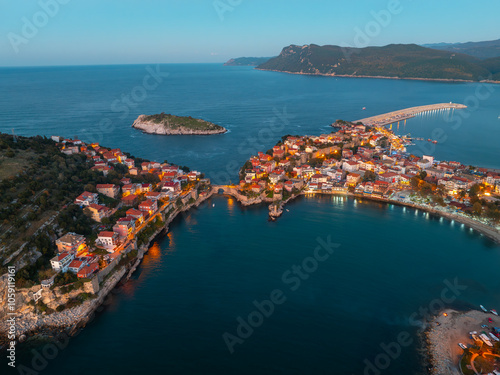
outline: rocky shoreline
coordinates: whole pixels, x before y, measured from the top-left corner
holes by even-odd
[[[140,264],[152,241],[162,233],[168,232],[170,223],[181,213],[199,205],[204,201],[212,196],[212,190],[210,193],[199,197],[195,202],[180,209],[176,209],[168,218],[164,226],[151,235],[147,243],[141,246],[138,250],[138,254],[133,264],[116,269],[105,281],[95,298],[84,302],[80,305],[60,312],[55,312],[49,315],[38,315],[31,312],[16,317],[16,338],[21,342],[36,336],[42,336],[51,337],[60,335],[61,333],[71,336],[75,334],[81,329],[85,327],[94,317],[96,312],[102,310],[102,305],[105,304],[110,293],[120,282],[126,282],[132,275]],[[5,318],[0,323],[0,346],[3,347],[8,341],[6,335],[8,329],[8,325]],[[18,339],[22,337],[22,341]]]
[[[144,132],[144,133],[162,135],[207,135],[222,134],[227,132],[227,129],[211,123],[204,121],[203,122],[217,127],[217,129],[209,130],[200,130],[190,129],[186,127],[182,126],[175,127],[175,128],[166,126],[162,123],[158,123],[150,120],[146,120],[148,116],[144,115],[140,115],[133,123],[132,127],[140,130]]]

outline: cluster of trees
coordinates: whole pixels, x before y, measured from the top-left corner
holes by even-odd
[[[146,227],[141,230],[137,236],[137,244],[139,247],[149,241],[149,239],[156,231],[164,226],[164,222],[162,221],[161,217],[157,216],[154,220],[149,223]]]
[[[28,265],[19,270],[16,275],[16,286],[19,288],[28,288],[36,284],[39,284],[44,278],[47,271],[51,270],[50,259],[56,254],[56,246],[47,234],[39,234],[39,235],[31,239],[26,246],[29,249],[36,248],[42,255],[34,264]]]

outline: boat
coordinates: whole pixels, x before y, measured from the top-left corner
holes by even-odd
[[[213,204],[212,207],[215,207],[215,204]]]
[[[480,305],[481,310],[484,312],[488,312],[488,310],[482,305]]]
[[[485,324],[481,325],[481,328],[488,328],[488,325],[483,325]]]
[[[458,346],[464,350],[468,349],[467,348],[467,346],[462,343],[458,343]]]
[[[494,321],[490,318],[488,318],[488,322],[491,323]]]
[[[479,336],[482,341],[487,345],[491,347],[493,347],[493,345],[489,338],[483,333]]]
[[[480,341],[479,337],[475,334],[473,334],[471,335],[473,340],[476,341]]]
[[[498,314],[496,310],[495,309],[491,309],[490,312],[495,315],[498,316]]]
[[[286,212],[289,212],[289,209],[286,209]]]
[[[492,333],[489,333],[489,335],[492,339],[496,341],[500,341],[500,339]]]
[[[366,107],[361,108],[364,110],[366,110]]]
[[[437,141],[435,140],[432,141],[433,144],[437,144]]]

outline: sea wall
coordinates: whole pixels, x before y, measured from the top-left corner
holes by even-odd
[[[116,257],[114,267],[108,267],[109,271],[94,277],[102,283],[99,291],[99,283],[97,283],[97,291],[95,298],[85,301],[80,305],[63,311],[45,315],[35,313],[33,307],[26,304],[32,299],[33,293],[39,290],[41,286],[35,286],[29,289],[21,289],[17,291],[16,298],[19,302],[19,309],[16,321],[17,337],[25,336],[29,337],[40,333],[51,335],[63,331],[72,334],[84,326],[93,318],[94,314],[105,301],[108,295],[122,279],[128,280],[140,264],[152,241],[162,232],[167,232],[170,224],[179,214],[198,206],[212,195],[213,191],[199,197],[195,202],[175,209],[169,216],[164,226],[151,235],[147,243],[140,247],[135,261],[120,268],[116,267],[122,257]],[[83,292],[89,292],[96,291],[95,282],[85,283],[83,288],[62,295],[59,288],[42,292],[42,301],[50,307],[56,307],[55,303],[61,304]],[[5,318],[0,323],[0,345],[5,344],[8,325]],[[4,282],[4,278],[0,278],[0,287]],[[128,253],[132,248],[123,254]]]

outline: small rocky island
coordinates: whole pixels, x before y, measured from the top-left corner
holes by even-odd
[[[169,135],[204,135],[221,134],[227,132],[225,128],[201,119],[195,119],[190,116],[185,117],[162,113],[161,114],[149,115],[140,115],[133,123],[132,127],[139,129],[146,133],[152,134]]]

